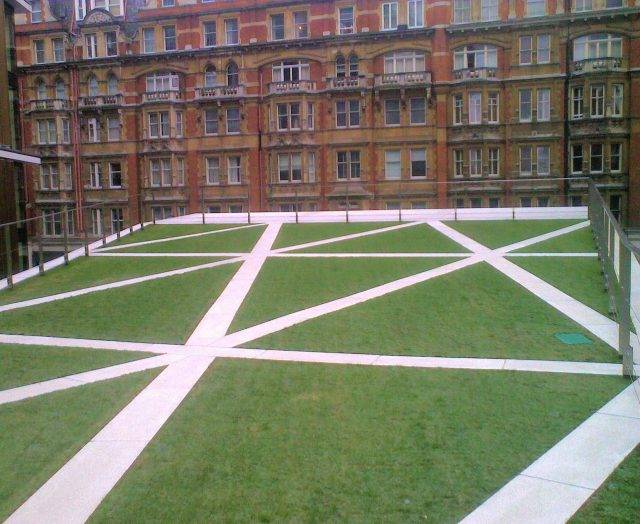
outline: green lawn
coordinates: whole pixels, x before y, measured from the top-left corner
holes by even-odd
[[[604,288],[604,283],[600,268],[600,264],[597,258],[561,257],[511,257],[509,260],[583,303],[608,317],[609,297]]]
[[[358,233],[383,228],[390,227],[397,224],[390,222],[369,222],[365,223],[323,223],[301,224],[283,224],[273,248],[280,248],[312,242],[340,236]]]
[[[598,250],[590,227],[586,227],[570,233],[557,237],[520,249],[514,252],[535,252],[548,253],[552,252],[571,253],[594,253]]]
[[[161,239],[218,230],[241,226],[247,224],[220,224],[210,225],[187,224],[173,225],[159,224],[155,225],[145,226],[144,231],[137,231],[132,234],[121,238],[120,241],[115,241],[109,244],[109,247],[134,243]]]
[[[572,523],[613,523],[637,523],[640,519],[640,446],[638,446],[623,462],[614,472],[604,484],[587,502],[571,520]]]
[[[509,221],[501,220],[491,220],[489,221],[457,221],[445,222],[451,227],[482,244],[493,249],[511,244],[550,232],[582,221],[579,220],[513,220]]]
[[[0,463],[2,467],[0,478],[0,520],[4,520],[89,441],[92,437],[158,374],[161,370],[150,370],[115,379],[48,394],[22,401],[0,406]]]
[[[601,362],[618,362],[618,355],[605,344],[598,341],[580,326],[486,264],[481,263],[340,311],[316,318],[245,344],[244,347],[412,355],[590,361]],[[553,336],[557,333],[582,333],[595,341],[590,345],[565,345]]]
[[[73,261],[67,266],[62,266],[46,272],[43,276],[36,276],[18,284],[11,290],[0,291],[0,305],[16,302],[118,281],[141,276],[168,271],[175,269],[213,262],[218,259],[213,257],[201,258],[170,258],[166,257],[152,258],[138,257],[134,258],[124,257],[83,257]]]
[[[11,311],[0,313],[0,333],[6,333],[145,342],[184,343],[197,324],[222,291],[240,265],[236,263],[128,286]]]
[[[0,390],[7,389],[110,366],[152,356],[152,354],[139,352],[98,350],[80,348],[65,348],[42,346],[31,346],[0,344]]]
[[[437,258],[422,259],[416,258],[376,259],[368,258],[351,259],[337,258],[312,259],[302,258],[271,258],[265,263],[257,279],[232,324],[231,331],[236,331],[290,313],[358,292],[382,284],[452,262],[455,259]]]
[[[466,515],[626,386],[621,377],[396,368],[218,360],[94,514],[93,522],[454,522]]]
[[[233,253],[238,252],[250,252],[253,247],[265,229],[265,226],[255,226],[248,228],[215,234],[180,240],[172,240],[155,244],[146,245],[115,250],[115,252],[144,253],[204,253],[227,252]]]
[[[439,252],[462,253],[467,252],[466,249],[426,224],[418,224],[413,226],[374,235],[317,246],[300,250],[300,252],[307,253],[374,253],[378,252],[385,253],[418,253]]]

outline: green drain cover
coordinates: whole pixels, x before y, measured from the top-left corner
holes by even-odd
[[[570,345],[576,345],[593,344],[592,340],[580,333],[556,333],[555,337],[565,344]]]

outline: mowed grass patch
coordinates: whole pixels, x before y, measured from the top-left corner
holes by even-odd
[[[0,406],[0,462],[3,472],[0,476],[0,519],[4,520],[14,511],[77,452],[114,416],[158,374],[161,370],[149,370],[115,379],[48,394],[14,403]]]
[[[395,258],[391,259],[361,258],[354,259],[334,258],[311,259],[307,258],[271,258],[264,264],[256,281],[231,325],[232,332],[290,313],[358,292],[363,290],[440,266],[455,260],[444,258]]]
[[[547,240],[515,251],[516,252],[522,252],[551,253],[555,252],[562,253],[595,253],[597,249],[592,230],[589,226],[584,228],[553,238]]]
[[[348,223],[322,223],[300,224],[283,224],[274,245],[274,249],[297,245],[347,235],[359,233],[393,226],[398,224],[391,222],[375,222],[355,223],[352,222]]]
[[[152,354],[139,352],[97,350],[82,348],[66,348],[42,346],[29,346],[5,344],[0,344],[0,390],[3,390],[69,375],[124,363],[131,361],[153,356]]]
[[[138,230],[132,234],[122,237],[119,241],[117,240],[108,244],[109,247],[147,241],[157,240],[162,239],[179,236],[195,234],[232,228],[241,226],[247,224],[209,224],[205,225],[199,224],[179,224],[173,225],[163,224],[147,225],[143,231]]]
[[[482,244],[493,249],[515,243],[575,224],[582,221],[578,220],[481,220],[477,221],[454,221],[446,222],[447,225]]]
[[[328,314],[246,343],[244,347],[259,348],[429,356],[502,358],[612,362],[620,360],[615,352],[576,323],[485,263],[480,263],[339,311]],[[565,345],[555,337],[555,333],[581,333],[593,340],[591,345]]]
[[[640,519],[640,446],[638,446],[622,463],[570,521],[573,524],[613,522],[620,523],[637,523]]]
[[[301,253],[438,253],[464,253],[468,250],[426,224],[417,224],[408,227],[368,236],[321,245],[300,250]]]
[[[0,292],[0,305],[17,302],[114,282],[128,279],[216,261],[216,257],[200,258],[175,258],[163,257],[154,258],[138,257],[134,258],[126,257],[84,257],[71,261],[68,266],[63,266],[47,271],[43,276],[35,276],[17,284],[12,290],[6,289]]]
[[[184,343],[211,305],[217,298],[238,268],[238,262],[210,269],[198,270],[187,274],[160,279],[115,289],[103,291],[6,312],[0,314],[0,332],[6,333],[109,340],[168,343]]]
[[[496,371],[425,370],[295,363],[217,360],[93,516],[93,522],[372,522],[457,522],[582,422],[626,385],[623,378]]]
[[[510,257],[510,261],[530,272],[579,301],[604,315],[609,317],[609,299],[608,294],[605,290],[599,262],[597,258],[567,257]]]

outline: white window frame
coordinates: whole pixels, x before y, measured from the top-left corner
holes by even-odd
[[[424,0],[408,0],[408,28],[412,29],[424,27]]]
[[[550,121],[551,117],[551,88],[537,88],[536,115],[536,121],[541,122],[546,122]]]
[[[384,155],[385,162],[384,166],[385,180],[402,180],[402,151],[399,149],[394,149],[392,150],[385,150]]]
[[[381,4],[382,16],[382,25],[381,30],[384,31],[396,30],[398,27],[398,1],[393,1],[391,2],[385,2]]]

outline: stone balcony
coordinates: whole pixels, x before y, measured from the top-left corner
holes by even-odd
[[[195,93],[196,100],[215,100],[232,99],[244,97],[246,93],[245,85],[231,86],[227,86],[219,85],[221,86],[202,87],[196,88]]]
[[[60,111],[69,110],[71,106],[69,100],[63,99],[41,99],[37,100],[31,100],[28,107],[28,112],[45,111]]]
[[[284,94],[302,92],[311,92],[316,90],[316,82],[309,80],[294,80],[290,81],[272,82],[269,85],[269,94]]]
[[[114,94],[112,95],[107,95],[87,96],[79,98],[79,106],[81,109],[92,108],[97,108],[116,107],[122,105],[123,99],[123,94]]]
[[[153,103],[182,102],[183,100],[182,93],[179,91],[171,90],[169,91],[159,91],[147,92],[143,93],[142,97],[142,101],[144,104],[149,103]]]
[[[330,90],[353,90],[362,89],[367,87],[367,79],[361,76],[353,77],[348,76],[346,77],[336,77],[328,79],[328,85]]]
[[[431,83],[431,73],[426,71],[419,72],[392,73],[390,74],[376,75],[375,80],[375,84],[376,88],[389,89],[427,85]]]
[[[623,70],[624,62],[622,58],[616,57],[612,57],[608,58],[602,58],[581,60],[572,62],[571,67],[571,74],[581,74],[619,71]]]
[[[487,67],[485,68],[470,68],[466,69],[454,70],[454,79],[457,80],[467,81],[468,80],[489,80],[496,79],[498,72],[497,68],[493,67]]]

